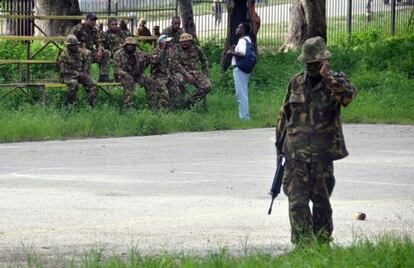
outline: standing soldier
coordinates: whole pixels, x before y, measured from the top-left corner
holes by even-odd
[[[151,60],[151,78],[158,83],[160,83],[160,87],[165,87],[169,94],[170,100],[170,108],[181,108],[184,101],[180,98],[184,96],[184,92],[180,92],[178,85],[175,79],[174,80],[170,71],[169,64],[171,57],[171,53],[169,45],[172,40],[172,38],[165,35],[161,35],[158,40],[158,47],[153,50]]]
[[[179,41],[181,34],[185,33],[184,32],[182,28],[180,28],[181,24],[181,20],[180,17],[176,17],[173,17],[171,21],[171,25],[163,30],[161,34],[164,35],[166,35],[173,38],[173,44],[175,44],[179,43]]]
[[[341,106],[347,107],[356,95],[356,90],[350,83],[344,75],[330,71],[328,61],[330,54],[326,47],[324,40],[320,36],[306,40],[302,48],[302,53],[298,59],[305,64],[305,72],[294,76],[289,83],[284,103],[281,108],[278,119],[276,133],[276,145],[278,157],[285,156],[285,171],[283,179],[283,190],[288,197],[291,228],[291,239],[293,243],[308,242],[316,238],[320,241],[329,243],[333,231],[332,212],[330,199],[335,183],[333,171],[333,161],[346,157],[348,153],[345,144],[340,117]],[[312,213],[309,207],[310,200],[313,204]]]
[[[173,48],[172,64],[172,69],[174,69],[182,86],[186,83],[194,85],[197,89],[195,93],[193,93],[190,99],[188,99],[184,105],[185,108],[189,108],[206,96],[211,89],[211,84],[208,77],[208,61],[202,50],[197,46],[193,44],[192,34],[184,33],[180,36],[179,45]]]
[[[65,42],[66,47],[59,55],[58,60],[58,64],[61,80],[63,83],[67,84],[68,88],[68,93],[65,101],[65,105],[73,104],[76,99],[76,95],[79,85],[82,84],[85,88],[88,94],[88,99],[89,105],[94,106],[98,90],[97,86],[95,82],[89,73],[89,68],[88,57],[83,51],[79,49],[79,44],[78,40],[76,36],[69,34]]]
[[[86,17],[86,21],[77,25],[71,30],[71,34],[75,35],[81,44],[81,48],[87,55],[89,59],[89,68],[91,63],[99,63],[99,82],[109,82],[108,74],[108,70],[110,58],[110,52],[103,47],[103,43],[96,28],[95,27],[97,18],[94,13],[88,13]]]
[[[107,31],[105,31],[103,36],[104,48],[110,51],[111,53],[112,58],[116,52],[120,49],[122,48],[124,42],[126,37],[119,29],[118,24],[118,20],[115,18],[109,18],[108,21],[108,27]]]
[[[133,94],[136,83],[139,83],[145,90],[147,96],[149,107],[150,109],[155,110],[166,107],[168,103],[168,93],[165,88],[161,88],[156,82],[144,75],[144,71],[148,64],[149,58],[142,52],[136,50],[137,43],[133,37],[129,37],[125,40],[123,48],[116,53],[114,59],[114,65],[115,73],[124,88],[124,107],[131,107],[133,104]]]

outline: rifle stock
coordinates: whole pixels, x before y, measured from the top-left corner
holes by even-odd
[[[276,171],[273,180],[271,189],[269,194],[271,195],[272,200],[268,211],[268,215],[271,215],[273,203],[275,198],[277,197],[280,192],[281,187],[284,173],[284,169],[285,159],[283,155],[282,154],[279,158],[278,156]]]

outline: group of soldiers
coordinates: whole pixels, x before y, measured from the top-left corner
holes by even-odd
[[[147,97],[148,107],[153,110],[166,109],[183,109],[190,108],[205,97],[211,89],[211,84],[208,77],[208,61],[202,50],[194,44],[192,35],[186,33],[180,28],[181,22],[179,17],[172,18],[171,25],[163,31],[157,41],[157,46],[149,55],[138,48],[136,40],[129,31],[119,30],[117,18],[108,19],[108,27],[106,31],[98,32],[96,25],[97,16],[92,13],[88,13],[85,22],[77,25],[72,29],[65,42],[66,48],[59,54],[58,63],[62,82],[68,85],[68,92],[65,102],[66,106],[72,104],[76,101],[76,94],[80,83],[84,86],[88,95],[88,102],[91,106],[95,106],[98,90],[98,86],[91,74],[91,66],[94,62],[99,64],[99,75],[98,82],[113,82],[109,77],[109,64],[113,63],[114,80],[121,83],[124,92],[123,103],[126,108],[134,105],[134,90],[137,83],[144,88]],[[186,88],[190,84],[196,88],[191,92]],[[150,75],[145,75],[145,69],[150,67]]]

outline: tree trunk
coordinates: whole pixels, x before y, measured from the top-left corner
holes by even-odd
[[[192,0],[179,0],[179,6],[183,24],[183,27],[184,31],[190,34],[197,40],[196,27],[194,20],[193,11]]]
[[[291,11],[291,16],[289,28],[288,36],[285,41],[280,50],[285,52],[289,50],[294,49],[302,45],[306,39],[317,36],[321,36],[323,38],[327,41],[326,28],[327,30],[326,21],[326,0],[294,0],[292,4]]]
[[[73,16],[80,15],[80,9],[78,0],[35,0],[35,15],[62,16]],[[43,31],[46,35],[51,36],[56,36],[67,35],[72,27],[80,22],[79,20],[36,20],[36,25],[42,30],[36,29],[36,34],[41,34]]]
[[[254,45],[257,49],[257,34],[259,30],[260,26],[260,19],[255,10],[255,1],[249,0],[227,0],[228,20],[227,36],[226,40],[223,54],[221,62],[222,67],[224,71],[230,66],[231,62],[231,57],[226,56],[226,52],[230,49],[231,46],[237,44],[239,38],[236,34],[236,29],[240,23],[249,23],[251,26],[252,32],[250,37],[254,43]]]

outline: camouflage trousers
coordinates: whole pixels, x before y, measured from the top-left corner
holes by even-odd
[[[147,98],[148,105],[151,110],[157,110],[169,107],[168,106],[169,96],[166,86],[154,80],[143,75],[135,76],[125,72],[117,73],[117,77],[122,85],[124,90],[124,96],[123,98],[124,106],[129,107],[133,105],[134,92],[135,86],[137,83],[144,88]]]
[[[285,163],[285,173],[283,179],[283,189],[289,200],[289,213],[291,228],[291,241],[296,244],[302,242],[307,242],[311,241],[315,238],[322,242],[329,242],[333,231],[332,211],[329,199],[335,184],[335,179],[333,173],[333,162],[306,163],[306,162],[292,160]],[[311,211],[309,205],[310,200],[313,203],[312,212]]]
[[[169,108],[174,109],[180,109],[183,107],[185,98],[185,88],[181,87],[180,86],[179,81],[178,81],[172,77],[169,77],[161,75],[156,75],[156,74],[151,77],[157,83],[159,87],[164,87],[167,89],[169,97]]]
[[[187,101],[192,105],[200,101],[201,100],[210,92],[211,88],[211,84],[207,75],[203,73],[198,71],[190,72],[190,73],[194,78],[194,82],[191,84],[196,87],[196,91],[192,93],[190,99]],[[179,86],[180,90],[185,92],[185,85],[188,84],[188,83],[181,74],[177,74],[175,79],[179,82]]]
[[[96,102],[97,92],[98,94],[98,88],[95,81],[93,79],[90,75],[86,74],[83,75],[79,77],[71,76],[66,76],[62,78],[62,82],[68,85],[68,93],[66,97],[65,104],[66,105],[73,104],[76,100],[76,96],[79,86],[79,84],[82,84],[87,92],[88,96],[88,101],[89,105],[94,106]]]
[[[85,48],[82,48],[83,50],[86,54],[88,59],[89,70],[89,72],[91,67],[92,63],[98,63],[99,65],[99,74],[102,75],[107,75],[108,77],[109,71],[109,66],[111,58],[111,54],[109,50],[103,49],[102,52],[102,56],[99,62],[96,60],[96,56],[97,50],[93,51],[91,51]]]

